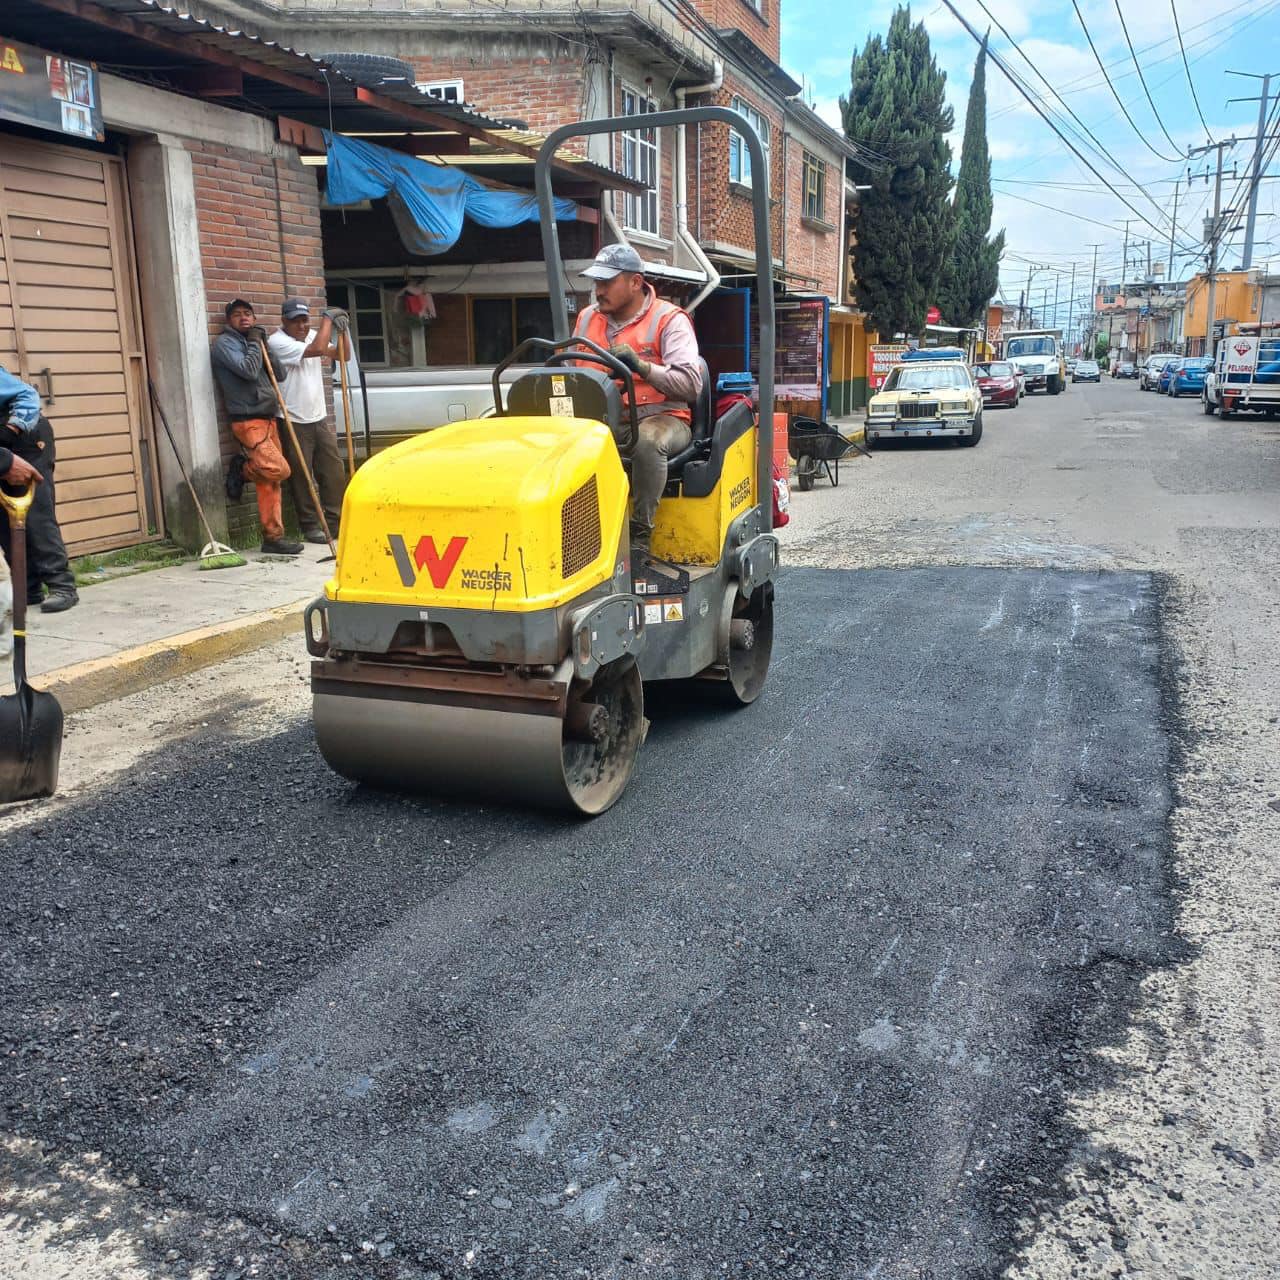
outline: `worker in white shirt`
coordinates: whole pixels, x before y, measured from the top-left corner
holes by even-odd
[[[289,298],[282,304],[282,325],[268,340],[269,349],[286,371],[281,391],[298,438],[301,460],[295,453],[288,433],[281,424],[280,432],[291,471],[290,486],[303,537],[310,543],[324,543],[326,538],[308,489],[301,462],[310,470],[324,511],[324,519],[333,537],[337,537],[346,478],[335,429],[328,420],[324,385],[323,360],[345,357],[349,324],[346,313],[336,308],[324,311],[317,330],[310,327],[310,306],[300,298]],[[341,353],[333,340],[335,332],[344,349]]]

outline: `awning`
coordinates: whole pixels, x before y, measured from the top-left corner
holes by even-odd
[[[324,131],[327,165],[326,203],[336,206],[347,206],[386,196],[401,239],[411,253],[425,255],[444,253],[458,241],[466,217],[484,226],[504,228],[538,220],[537,200],[532,193],[493,189],[469,174],[369,143]],[[555,200],[556,219],[567,222],[577,218],[577,205],[569,199]]]

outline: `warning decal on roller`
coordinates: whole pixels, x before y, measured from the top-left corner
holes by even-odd
[[[670,599],[663,602],[662,606],[663,614],[663,620],[670,622],[678,622],[683,621],[683,606],[681,601],[677,599]]]
[[[644,618],[646,625],[651,624],[660,624],[663,620],[663,611],[661,605],[657,603],[650,604],[646,603],[644,606]]]

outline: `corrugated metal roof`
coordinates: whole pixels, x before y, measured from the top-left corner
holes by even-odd
[[[252,92],[216,99],[225,105],[262,115],[312,116],[312,122],[340,131],[423,129],[422,121],[359,100],[358,89],[371,88],[384,103],[432,113],[444,131],[451,126],[460,132],[486,135],[477,141],[509,152],[510,146],[538,149],[545,138],[524,128],[523,123],[488,115],[474,105],[441,101],[403,78],[363,83],[319,58],[249,31],[224,26],[217,14],[202,14],[200,0],[192,0],[181,9],[160,0],[97,0],[83,8],[74,0],[4,0],[4,24],[9,35],[97,61],[105,72],[161,85],[184,67],[174,67],[174,58],[190,57],[192,63],[254,64],[313,86],[291,85],[285,80],[253,76]],[[589,182],[630,189],[636,185],[622,174],[561,147],[556,159]],[[169,47],[145,43],[151,34]],[[49,24],[51,14],[59,15],[56,33]],[[153,58],[139,57],[142,49],[153,51]]]

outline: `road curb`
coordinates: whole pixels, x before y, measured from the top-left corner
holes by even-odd
[[[312,595],[271,609],[154,641],[104,657],[52,670],[34,677],[36,686],[52,692],[69,714],[129,695],[254,650],[302,630],[304,608]]]

